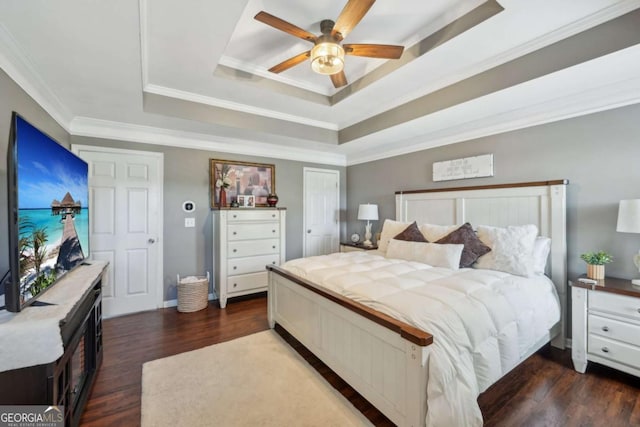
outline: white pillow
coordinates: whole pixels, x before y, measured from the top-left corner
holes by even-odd
[[[527,277],[532,275],[534,270],[533,251],[538,231],[535,225],[531,224],[522,226],[510,226],[506,228],[483,226],[478,226],[476,231],[480,240],[492,249],[490,252],[480,257],[472,267],[476,268],[496,270]]]
[[[429,242],[435,242],[446,236],[460,227],[460,225],[446,225],[426,224],[422,224],[419,228],[422,233]]]
[[[545,274],[546,265],[550,251],[551,247],[551,239],[547,237],[538,236],[535,241],[534,245],[533,254],[533,272],[536,274]]]
[[[404,259],[402,260],[421,262],[436,267],[441,267],[456,270],[458,269],[462,252],[464,245],[460,244],[441,244],[407,241],[393,239],[389,242],[386,254],[386,258]]]
[[[397,235],[406,229],[412,223],[407,223],[386,219],[384,222],[380,237],[377,243],[379,252],[386,252],[389,241]]]

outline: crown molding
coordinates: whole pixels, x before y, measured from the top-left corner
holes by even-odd
[[[144,87],[149,83],[148,70],[149,49],[147,39],[148,41],[148,18],[147,11],[148,9],[147,0],[139,0],[140,26],[140,41],[142,81],[142,86]]]
[[[421,134],[403,141],[384,142],[375,146],[375,151],[358,152],[352,146],[353,153],[347,153],[347,166],[356,165],[461,142],[559,121],[640,103],[640,77],[633,77],[616,83],[583,90],[571,95],[558,97],[524,107],[466,122],[462,122],[451,127]],[[367,146],[366,140],[356,143],[365,151]]]
[[[256,115],[320,128],[337,131],[338,124],[315,120],[304,117],[292,115],[239,103],[223,100],[180,90],[152,84],[147,84],[144,88],[145,92],[153,94],[192,102]]]
[[[346,156],[339,153],[293,147],[233,138],[166,129],[162,128],[96,119],[87,117],[75,117],[71,123],[71,134],[75,136],[82,136],[142,143],[145,144],[176,147],[245,155],[339,166],[346,166]]]
[[[415,92],[396,98],[392,102],[385,105],[380,104],[376,105],[375,109],[362,111],[363,115],[340,124],[341,129],[354,125],[369,117],[380,114],[440,89],[456,83],[550,45],[587,30],[640,8],[640,0],[623,0],[565,26],[561,27],[527,42],[514,47],[508,50],[448,74],[442,78],[422,87],[420,92]]]
[[[320,94],[328,97],[334,94],[337,90],[326,89],[326,87],[310,83],[301,81],[284,76],[286,75],[272,73],[265,69],[252,64],[241,61],[227,55],[223,55],[218,62],[218,64],[242,71],[254,75],[264,78],[276,81]]]
[[[36,70],[29,58],[24,54],[24,50],[20,48],[17,42],[5,26],[0,22],[0,68],[5,71],[10,78],[19,86],[66,131],[69,132],[69,123],[71,122],[73,115],[62,103],[52,90],[50,90],[44,80]]]
[[[523,56],[593,28],[608,21],[619,17],[640,7],[640,0],[625,0],[621,2],[613,4],[590,15],[582,18],[570,24],[563,26],[493,57],[481,62],[477,63],[472,72],[475,75],[481,72]],[[461,80],[461,76],[457,76],[457,81]]]

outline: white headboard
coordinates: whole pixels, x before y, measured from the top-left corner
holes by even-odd
[[[427,223],[445,225],[461,224],[468,222],[474,226],[481,225],[500,226],[534,224],[538,227],[540,234],[551,238],[552,244],[548,270],[560,297],[562,315],[561,334],[553,343],[564,347],[566,308],[567,278],[566,205],[566,190],[567,180],[551,181],[441,189],[402,191],[396,192],[396,220],[404,222],[416,221],[420,224]]]

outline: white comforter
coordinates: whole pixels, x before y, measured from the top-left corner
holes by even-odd
[[[554,284],[545,276],[526,278],[490,270],[466,269],[452,270],[360,252],[349,252],[293,260],[283,264],[284,269],[432,334],[434,338],[428,363],[429,380],[427,385],[428,403],[426,426],[482,426],[482,416],[477,403],[477,396],[515,366],[535,343],[548,336],[549,329],[561,319],[559,303]]]

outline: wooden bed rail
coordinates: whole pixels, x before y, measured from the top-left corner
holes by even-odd
[[[266,268],[271,272],[279,275],[321,296],[334,302],[339,305],[364,317],[398,334],[405,339],[419,346],[427,346],[433,343],[433,336],[413,326],[398,320],[355,301],[349,299],[339,294],[328,289],[322,288],[279,267],[274,265],[267,265]]]

